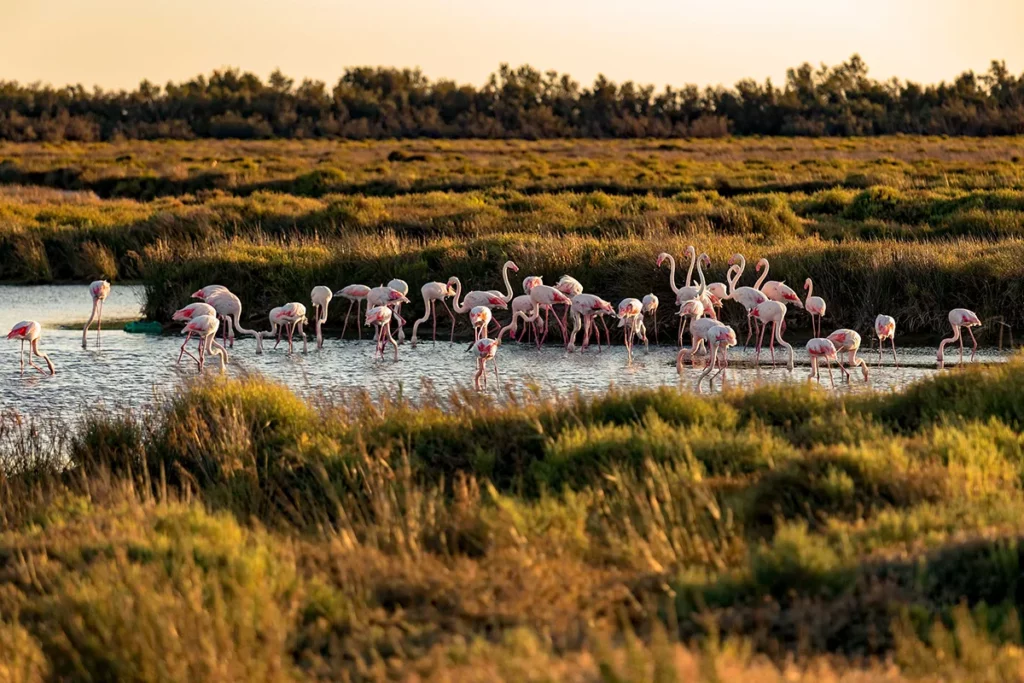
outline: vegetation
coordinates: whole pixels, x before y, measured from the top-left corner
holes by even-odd
[[[263,379],[213,380],[191,385],[145,415],[94,413],[74,428],[60,429],[5,413],[0,421],[0,636],[5,680],[117,679],[122,680],[270,680],[408,677],[443,680],[905,680],[1018,680],[1022,674],[1019,582],[1024,512],[1023,360],[943,374],[899,394],[836,398],[807,387],[779,386],[707,399],[669,389],[545,400],[525,396],[503,404],[469,393],[427,399],[416,405],[387,397],[311,405]]]
[[[586,89],[566,75],[503,64],[482,88],[446,80],[431,82],[418,70],[382,68],[348,68],[333,88],[320,81],[304,80],[300,84],[276,70],[265,83],[255,74],[226,70],[161,87],[144,80],[135,91],[106,92],[73,84],[62,88],[0,81],[0,139],[23,141],[81,141],[171,138],[408,138],[719,137],[728,134],[830,136],[893,134],[1007,135],[1024,133],[1024,80],[1009,73],[1004,62],[993,61],[986,74],[962,73],[952,82],[925,86],[911,82],[873,80],[859,55],[835,67],[803,65],[789,70],[783,87],[744,79],[731,88],[688,86],[656,92],[653,86],[628,82],[617,85],[600,76]]]

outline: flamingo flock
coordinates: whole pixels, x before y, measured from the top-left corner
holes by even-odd
[[[668,284],[674,294],[678,322],[676,370],[682,376],[687,360],[696,368],[698,353],[707,355],[696,385],[725,381],[730,349],[738,345],[736,331],[720,319],[727,301],[735,302],[746,314],[747,332],[744,349],[755,339],[754,365],[760,365],[767,335],[768,358],[775,368],[775,345],[786,351],[786,369],[794,370],[794,347],[784,339],[788,314],[794,309],[806,311],[814,337],[805,344],[811,363],[810,378],[820,380],[822,363],[834,387],[833,362],[850,382],[850,368],[858,368],[867,382],[868,364],[857,356],[863,337],[853,329],[841,328],[823,337],[822,323],[828,309],[824,297],[814,294],[814,282],[805,278],[803,299],[782,280],[767,280],[771,264],[764,257],[756,260],[754,285],[739,285],[748,261],[739,252],[729,257],[725,282],[706,282],[705,269],[712,265],[709,256],[688,245],[683,254],[690,261],[683,281],[677,282],[675,257],[664,251],[653,260],[656,268],[669,265]],[[520,270],[511,259],[500,268],[504,289],[466,290],[458,276],[421,285],[424,313],[412,325],[411,348],[417,348],[421,324],[432,323],[432,343],[437,343],[438,303],[451,321],[449,342],[453,344],[457,315],[467,315],[475,337],[469,348],[477,362],[474,383],[479,390],[487,385],[486,365],[490,363],[498,380],[496,356],[504,337],[542,347],[554,326],[567,352],[586,352],[595,340],[598,353],[602,351],[601,328],[605,333],[604,347],[612,344],[606,317],[613,317],[622,333],[627,365],[632,364],[637,341],[649,348],[646,319],[650,318],[657,345],[660,299],[654,293],[623,299],[617,306],[584,288],[582,282],[565,274],[553,286],[544,284],[542,276],[528,275],[522,281],[523,294],[515,295],[509,274]],[[238,334],[254,337],[256,353],[264,353],[264,339],[275,338],[274,350],[286,339],[288,354],[295,353],[295,336],[301,337],[303,354],[308,352],[306,304],[292,301],[269,310],[269,332],[246,328],[242,320],[242,300],[225,286],[213,284],[195,290],[192,302],[175,311],[171,321],[183,323],[184,338],[177,361],[188,355],[202,372],[209,357],[216,357],[223,371]],[[383,285],[350,284],[336,291],[321,284],[310,291],[316,350],[324,349],[323,329],[332,299],[349,301],[342,329],[344,337],[354,305],[358,338],[362,338],[360,322],[374,328],[375,360],[383,360],[389,344],[397,362],[407,322],[400,311],[409,303],[409,284],[396,278]],[[947,345],[959,344],[959,361],[963,363],[965,332],[972,340],[971,362],[978,351],[973,329],[983,324],[975,312],[957,307],[947,315],[953,335],[941,341],[936,358],[941,367]],[[23,374],[28,342],[28,366],[46,374],[34,359],[42,359],[51,375],[56,371],[48,355],[39,350],[42,327],[36,321],[23,321],[13,327],[7,338],[22,341],[21,368]],[[88,286],[93,306],[82,336],[82,348],[87,348],[88,334],[95,319],[97,347],[100,341],[103,306],[111,291],[110,283],[99,279]],[[872,339],[878,339],[878,365],[887,341],[898,368],[894,318],[880,313],[874,322]],[[495,312],[510,312],[511,321],[502,327]],[[194,355],[186,348],[193,337],[198,340]],[[581,330],[583,334],[581,346],[575,345]],[[689,345],[684,344],[687,330],[690,336]]]

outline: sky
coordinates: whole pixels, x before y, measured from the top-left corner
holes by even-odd
[[[238,67],[266,78],[276,67],[297,80],[308,77],[334,84],[346,66],[420,67],[427,76],[480,85],[502,62],[567,73],[586,86],[600,73],[617,82],[628,80],[657,85],[731,85],[741,78],[782,82],[787,68],[806,62],[836,64],[859,52],[876,79],[893,77],[927,83],[953,79],[964,70],[985,71],[992,59],[1005,60],[1012,74],[1024,72],[1024,0],[582,0],[223,0],[0,0],[0,80],[134,89],[143,78],[161,84],[226,67]]]

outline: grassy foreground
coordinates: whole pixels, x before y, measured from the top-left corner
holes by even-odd
[[[1019,622],[1024,510],[1024,361],[945,373],[898,394],[836,398],[809,387],[773,387],[707,399],[668,389],[546,400],[521,396],[503,404],[465,393],[409,404],[399,400],[306,403],[285,389],[258,379],[197,382],[145,416],[96,413],[72,430],[27,423],[9,411],[0,418],[0,648],[0,678],[7,680],[259,680],[407,678],[438,680],[1020,680],[1024,641]]]

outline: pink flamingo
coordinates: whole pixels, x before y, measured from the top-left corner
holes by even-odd
[[[477,306],[472,309],[469,314],[470,323],[474,329],[475,342],[487,335],[487,330],[492,320],[492,314],[490,309],[486,306]]]
[[[567,314],[572,302],[567,296],[555,288],[547,285],[540,284],[531,288],[530,296],[536,305],[537,317],[531,316],[530,323],[534,323],[539,316],[539,310],[550,311],[554,305],[564,306]],[[555,318],[559,325],[563,340],[568,341],[567,326],[564,317],[559,317],[556,313]],[[544,342],[549,331],[546,325],[543,335],[538,341],[538,349]]]
[[[39,351],[38,345],[41,334],[41,325],[35,321],[23,321],[16,324],[7,335],[7,340],[16,339],[21,340],[21,348],[19,356],[21,371],[24,375],[25,355],[25,341],[29,342],[28,365],[43,374],[43,370],[33,362],[33,355],[42,358],[47,365],[51,376],[55,374],[55,368],[48,355]]]
[[[476,390],[480,391],[482,387],[486,387],[487,381],[485,368],[487,361],[491,361],[494,371],[496,382],[500,382],[496,360],[496,354],[501,342],[500,337],[496,339],[491,339],[484,337],[474,342],[470,348],[476,357],[477,361],[477,371],[474,376],[474,382]]]
[[[700,283],[698,287],[691,293],[694,295],[682,301],[677,300],[677,304],[680,308],[679,315],[681,319],[680,326],[680,335],[678,341],[679,346],[683,346],[683,335],[688,317],[682,313],[682,309],[688,302],[696,300],[701,304],[701,315],[707,316],[716,319],[713,303],[707,294],[706,282],[703,272],[702,265],[706,264],[710,265],[710,259],[706,253],[702,253],[696,260],[696,264]],[[680,290],[681,294],[688,294],[692,288],[687,287]]]
[[[473,290],[467,293],[462,298],[462,285],[459,277],[453,276],[448,281],[448,285],[454,288],[455,293],[452,307],[455,312],[461,313],[467,313],[477,306],[485,306],[489,308],[508,309],[508,304],[497,290]],[[507,279],[507,271],[505,274]]]
[[[624,340],[627,350],[627,365],[631,365],[633,357],[632,352],[634,341],[634,336],[640,336],[637,327],[637,321],[642,315],[642,302],[635,298],[628,298],[621,301],[618,307],[617,312],[619,320],[618,327],[624,327]]]
[[[103,280],[98,280],[91,283],[89,287],[90,294],[93,302],[92,311],[83,331],[82,346],[83,350],[87,348],[87,334],[94,318],[97,320],[97,345],[100,341],[100,336],[102,316],[103,303],[109,295],[110,289],[110,282]]]
[[[398,330],[398,335],[400,340],[404,339],[404,333],[403,329],[406,321],[400,314],[399,309],[403,303],[410,303],[405,294],[389,285],[371,288],[366,298],[366,304],[368,308],[379,306],[387,306],[392,310],[393,314],[392,318],[396,323]]]
[[[518,274],[519,268],[513,261],[509,260],[504,263],[502,267],[502,276],[506,289],[504,293],[497,290],[488,290],[490,293],[500,297],[507,304],[513,299],[514,293],[509,279],[508,270]]]
[[[425,310],[424,316],[414,322],[411,340],[412,347],[415,348],[417,341],[417,332],[419,325],[433,319],[433,340],[436,345],[437,320],[436,303],[440,301],[452,322],[450,343],[454,343],[454,335],[456,320],[454,315],[446,303],[446,298],[455,296],[455,290],[445,282],[431,282],[421,286],[421,294],[424,300]]]
[[[697,352],[706,345],[706,341],[710,330],[715,327],[722,324],[713,318],[701,317],[690,322],[691,340],[691,349],[681,348],[677,355],[676,364],[677,373],[682,374],[684,360],[684,356],[688,354],[694,368],[697,364],[696,357]]]
[[[188,305],[176,311],[172,317],[173,321],[187,323],[196,317],[204,315],[212,316],[216,317],[217,313],[213,306],[203,302],[196,302]],[[178,359],[176,362],[180,364],[181,359],[184,355],[186,346],[193,335],[188,333],[181,347]]]
[[[691,244],[685,248],[684,256],[690,256],[690,263],[683,287],[677,286],[675,277],[676,265],[674,257],[665,252],[660,253],[656,260],[656,266],[660,268],[663,263],[667,260],[670,266],[670,286],[676,296],[675,303],[679,307],[685,301],[696,297],[696,289],[689,286],[696,260],[696,250]],[[677,345],[682,345],[684,319],[680,318]]]
[[[658,336],[657,313],[659,305],[659,299],[654,293],[650,293],[642,299],[643,309],[643,313],[652,315],[652,324],[655,330],[656,344],[659,344]]]
[[[821,320],[826,311],[826,304],[823,298],[816,296],[812,296],[813,292],[813,283],[811,277],[805,280],[804,288],[807,292],[807,296],[804,303],[805,309],[810,316],[812,325],[812,333],[820,337],[821,331]],[[816,328],[815,325],[815,319],[816,315],[818,319]]]
[[[806,348],[810,356],[811,364],[811,371],[808,379],[817,378],[820,384],[819,362],[822,360],[826,361],[830,378],[830,382],[833,388],[835,387],[831,364],[832,360],[836,361],[840,368],[849,380],[849,373],[838,360],[836,347],[834,346],[833,342],[825,338],[812,338],[806,343]]]
[[[977,342],[973,334],[972,328],[982,324],[978,316],[970,310],[962,308],[956,308],[949,311],[948,318],[953,330],[953,335],[949,338],[942,340],[939,347],[937,357],[938,362],[942,364],[944,359],[943,352],[946,345],[953,342],[959,342],[960,354],[960,364],[963,365],[963,342],[961,330],[966,328],[972,339],[972,346],[971,363],[976,359]]]
[[[288,354],[293,353],[293,335],[297,330],[303,341],[303,353],[308,353],[307,337],[304,331],[304,326],[308,321],[306,315],[307,311],[304,305],[298,302],[290,302],[281,307],[274,308],[271,313],[271,325],[277,332],[277,341],[274,346],[275,350],[281,341],[281,330],[286,328],[288,339]]]
[[[848,364],[852,367],[860,366],[862,370],[864,380],[868,381],[868,370],[867,365],[863,359],[857,357],[857,353],[860,347],[862,340],[860,334],[851,329],[845,328],[834,330],[827,338],[835,347],[838,354],[846,353],[848,356]],[[841,356],[836,359],[842,369],[843,366]]]
[[[782,281],[772,281],[765,282],[761,287],[761,291],[770,299],[788,305],[792,305],[802,309],[803,304],[796,292]],[[764,276],[768,276],[769,264],[767,259],[761,258],[754,269],[760,271],[762,264],[764,268]]]
[[[774,343],[777,342],[788,349],[789,355],[788,369],[792,371],[794,362],[793,347],[782,339],[782,328],[787,310],[786,305],[780,302],[769,300],[758,305],[752,312],[753,317],[761,322],[763,326],[759,335],[755,363],[759,363],[760,352],[763,346],[763,339],[768,323],[772,323],[772,333],[770,337],[770,347],[773,366],[775,368]]]
[[[361,328],[358,324],[361,304],[365,301],[370,292],[370,287],[360,284],[353,284],[342,288],[334,293],[334,296],[346,299],[350,302],[343,325],[342,338],[344,338],[352,306],[356,305],[356,326],[358,339],[361,339]]]
[[[206,354],[211,353],[219,358],[221,370],[224,371],[227,354],[225,347],[215,341],[216,336],[220,323],[216,316],[204,315],[198,315],[189,320],[183,331],[190,336],[194,335],[198,337],[197,357],[185,350],[185,353],[197,362],[198,369],[200,373],[204,370]]]
[[[205,301],[215,309],[218,315],[224,322],[224,346],[233,347],[236,328],[238,333],[253,336],[256,340],[256,353],[263,353],[262,333],[243,326],[240,319],[242,308],[241,300],[234,294],[227,290],[220,290],[206,296]]]
[[[584,289],[582,284],[574,278],[566,274],[562,276],[556,284],[555,288],[569,298],[570,304],[566,304],[566,310],[562,317],[568,327],[568,311],[571,306],[572,298],[583,293]],[[549,323],[546,316],[545,321],[545,326]]]
[[[398,362],[398,345],[390,330],[390,323],[392,315],[392,310],[387,306],[375,306],[366,312],[365,325],[374,325],[378,328],[375,335],[376,339],[376,347],[374,357],[375,360],[379,357],[382,361],[384,357],[384,350],[388,342],[394,346],[394,361]]]
[[[509,326],[502,330],[510,330],[514,338],[517,332],[516,319],[521,318],[525,321],[533,312],[537,306],[529,294],[515,296],[511,303],[512,320]],[[518,341],[522,342],[525,336],[529,340],[528,334],[532,331],[535,339],[539,339],[540,335],[538,331],[539,321],[536,321],[528,325],[524,325],[523,331],[519,335]],[[533,287],[531,286],[527,291]]]
[[[228,291],[228,288],[221,285],[208,285],[198,290],[191,295],[191,298],[196,298],[204,301],[208,296],[220,291]]]
[[[576,337],[582,325],[584,332],[584,336],[581,350],[585,351],[589,346],[591,330],[595,329],[599,353],[601,349],[600,332],[596,328],[595,319],[598,314],[603,313],[614,315],[616,311],[610,303],[593,294],[581,293],[572,298],[570,309],[573,317],[573,327],[567,347],[570,352],[574,351]]]
[[[706,367],[697,380],[697,389],[699,390],[703,378],[709,374],[717,363],[719,367],[719,371],[709,378],[709,389],[713,384],[714,379],[721,373],[724,384],[726,369],[728,365],[728,348],[737,345],[735,331],[729,326],[716,322],[713,326],[708,327],[704,335],[704,340],[708,346],[709,356]]]
[[[879,345],[878,352],[878,365],[881,365],[883,341],[887,339],[891,341],[892,350],[895,366],[899,367],[896,353],[894,337],[895,335],[896,322],[891,316],[879,314],[876,318],[874,324],[875,334],[878,340]]]
[[[715,309],[720,312],[722,310],[724,300],[729,297],[727,283],[714,282],[707,285],[707,293]],[[729,271],[727,271],[727,281]],[[716,313],[716,318],[719,316]]]
[[[742,254],[736,253],[729,260],[730,270],[733,274],[731,280],[727,274],[730,287],[729,298],[741,304],[747,312],[748,335],[745,341],[744,349],[746,349],[753,334],[752,310],[769,298],[759,289],[767,274],[767,270],[760,276],[753,287],[746,286],[740,287],[736,286],[744,270],[746,261]],[[767,264],[767,260],[761,259],[756,265]]]
[[[526,294],[529,294],[530,290],[536,285],[543,284],[543,277],[534,275],[525,277],[523,281],[523,289]]]
[[[409,292],[409,286],[407,282],[401,279],[396,278],[389,281],[387,286],[407,297]],[[402,322],[398,326],[398,342],[403,343],[405,339],[404,326],[405,322],[401,315],[402,301],[393,306],[393,308],[396,318]],[[405,302],[408,303],[408,298]]]
[[[328,308],[334,294],[330,288],[322,286],[315,286],[311,291],[311,301],[313,305],[315,318],[314,322],[317,342],[316,347],[318,350],[323,348],[322,325],[326,322],[328,315]]]

